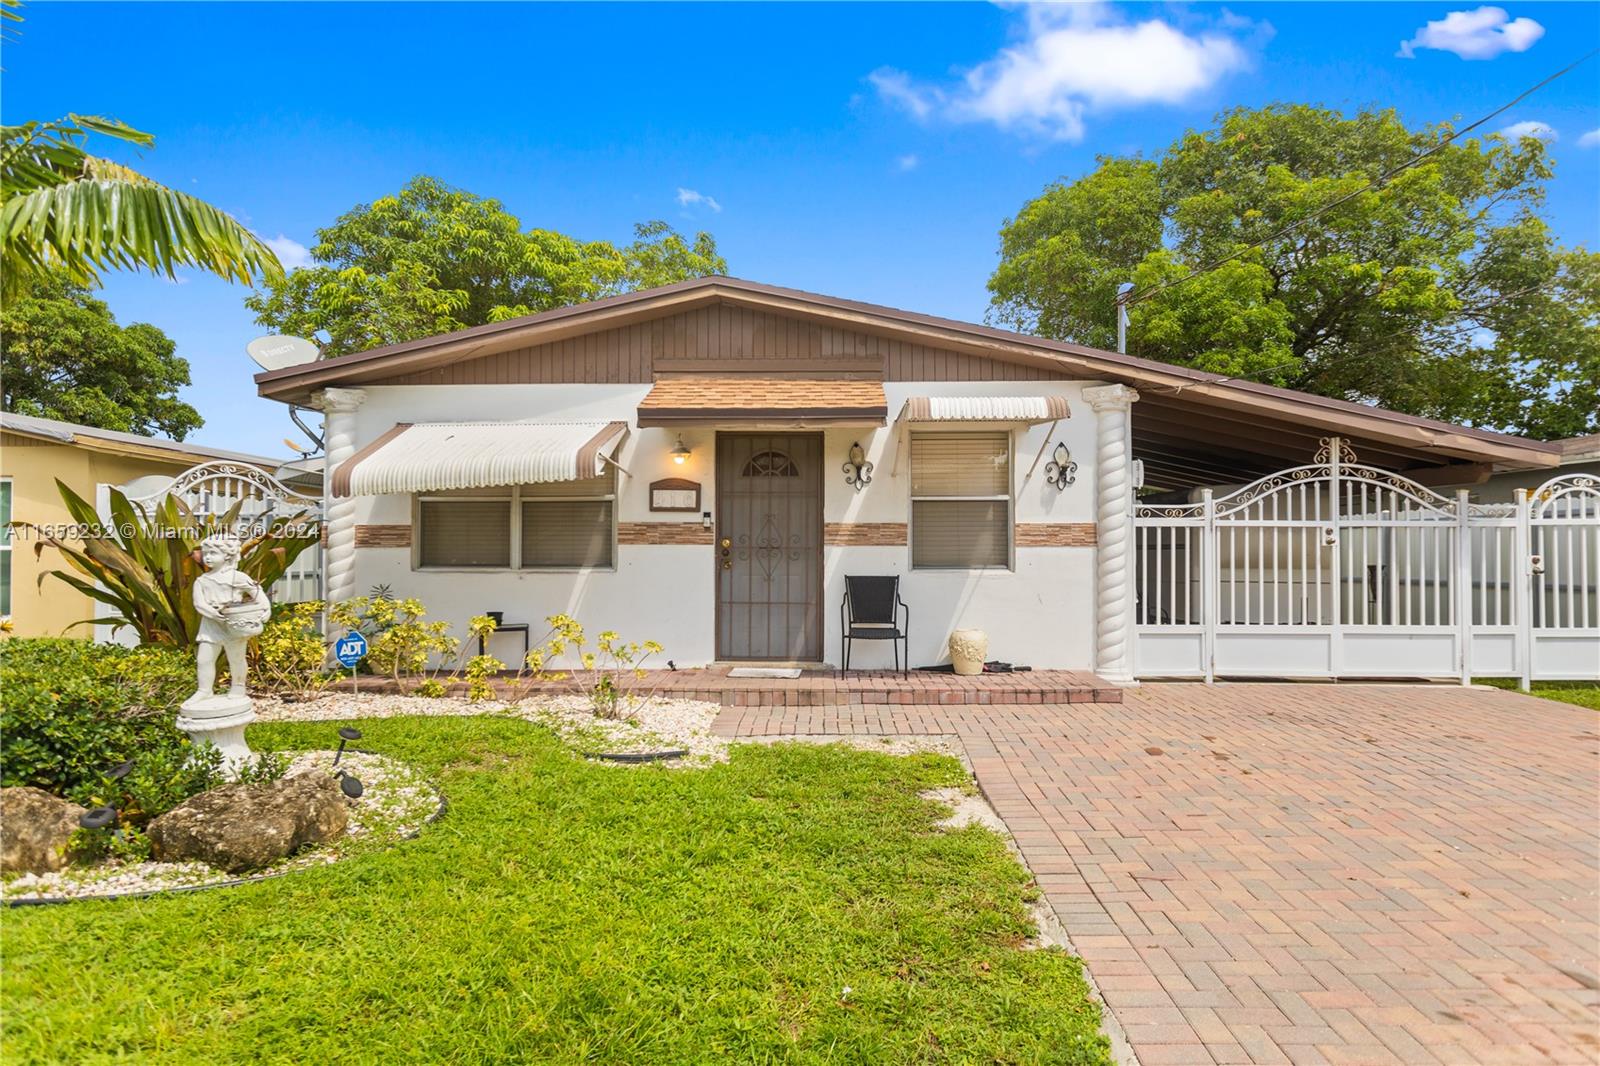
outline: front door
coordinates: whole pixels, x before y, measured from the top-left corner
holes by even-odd
[[[821,659],[822,468],[823,450],[821,433],[720,433],[717,438],[717,655],[724,660],[816,661]]]

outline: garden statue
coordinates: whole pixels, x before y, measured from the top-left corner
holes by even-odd
[[[244,740],[244,727],[256,718],[247,689],[246,646],[250,638],[261,633],[272,607],[259,583],[238,569],[242,544],[231,532],[207,536],[199,548],[205,571],[193,584],[193,602],[200,619],[197,662],[197,692],[182,704],[176,725],[197,745],[209,743],[221,751],[226,771],[232,776],[252,755]],[[214,692],[218,656],[225,654],[231,676],[227,693]]]

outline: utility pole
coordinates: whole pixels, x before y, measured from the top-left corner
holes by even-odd
[[[1132,282],[1126,282],[1119,285],[1115,302],[1116,307],[1117,337],[1117,350],[1119,354],[1126,354],[1126,337],[1128,321],[1128,300],[1135,286]]]

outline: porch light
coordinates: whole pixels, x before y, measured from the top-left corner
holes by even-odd
[[[1075,475],[1078,469],[1078,464],[1072,460],[1070,452],[1064,443],[1058,442],[1053,450],[1051,461],[1046,464],[1045,472],[1048,483],[1056,487],[1058,491],[1064,491],[1066,486],[1075,482]]]
[[[671,452],[673,462],[677,465],[683,465],[691,455],[691,451],[683,442],[680,434],[677,439],[676,446]]]

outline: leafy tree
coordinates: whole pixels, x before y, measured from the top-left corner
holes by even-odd
[[[1434,417],[1551,438],[1600,431],[1600,255],[1558,245],[1539,214],[1552,165],[1542,141],[1463,138],[1365,192],[1363,186],[1442,143],[1451,127],[1408,130],[1392,111],[1342,114],[1302,104],[1225,112],[1213,130],[1186,134],[1157,159],[1102,157],[1097,169],[1076,181],[1053,184],[1001,228],[1001,263],[990,280],[991,318],[1014,328],[1103,347],[1114,344],[1116,286],[1131,280],[1130,354]],[[1311,214],[1346,196],[1352,197],[1313,219]],[[1192,279],[1191,271],[1227,259]]]
[[[22,298],[7,303],[0,315],[0,363],[3,367],[3,402],[4,410],[121,431],[144,434],[162,433],[180,441],[204,421],[194,407],[177,399],[177,389],[190,383],[189,362],[175,354],[176,343],[155,326],[142,323],[119,327],[108,306],[83,286],[56,274],[37,278]]]
[[[319,233],[312,255],[318,265],[296,269],[245,300],[260,325],[301,336],[324,330],[330,337],[323,354],[335,356],[489,322],[503,320],[624,291],[727,271],[711,235],[699,232],[691,243],[660,220],[637,225],[635,243],[620,249],[605,241],[585,242],[551,230],[527,229],[496,200],[480,197],[427,176],[417,176],[398,193],[352,209]]]
[[[63,272],[79,284],[92,284],[105,269],[146,269],[172,277],[177,266],[197,267],[232,281],[250,282],[282,273],[273,251],[231,216],[193,196],[161,185],[129,168],[89,154],[83,147],[93,133],[144,147],[153,146],[154,138],[117,120],[96,116],[69,115],[66,119],[0,127],[0,237],[4,295],[11,299],[30,281],[50,272]]]

